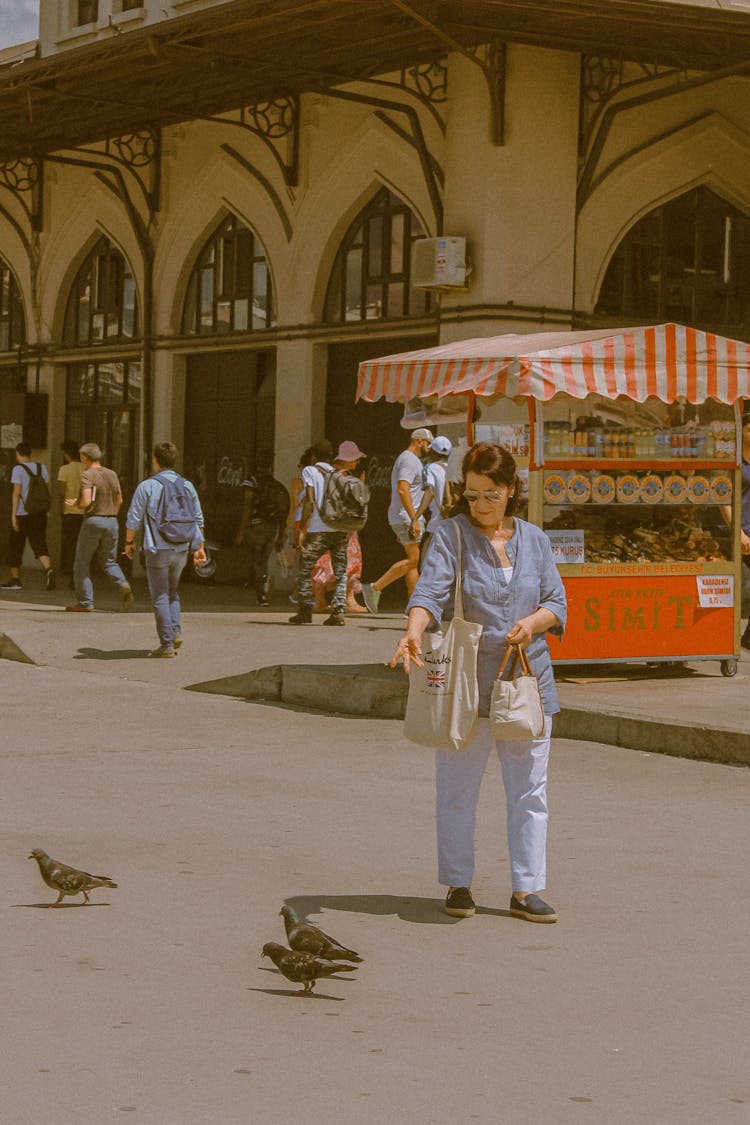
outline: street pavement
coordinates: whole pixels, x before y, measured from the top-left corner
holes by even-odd
[[[276,664],[376,663],[389,657],[404,620],[397,615],[351,620],[345,629],[289,628],[286,608],[243,609],[244,592],[186,587],[185,645],[175,661],[148,661],[154,623],[140,589],[134,613],[119,614],[105,592],[95,615],[64,615],[61,593],[2,597],[0,631],[36,663],[0,660],[2,801],[0,873],[4,1048],[0,1069],[2,1125],[94,1125],[122,1119],[143,1125],[285,1125],[300,1118],[313,1125],[375,1125],[387,1121],[434,1125],[461,1120],[518,1125],[723,1125],[750,1121],[747,982],[747,769],[615,747],[578,738],[553,739],[549,897],[561,913],[558,925],[541,927],[511,918],[499,766],[490,764],[478,813],[477,917],[459,922],[443,915],[435,871],[431,754],[404,741],[395,720],[329,714],[182,689],[190,685]],[[304,998],[259,955],[264,941],[284,939],[278,909],[286,900],[366,958],[356,972],[320,982],[315,997]],[[680,680],[645,681],[653,715],[693,702],[696,718],[732,721],[748,676],[725,679],[709,665]],[[27,857],[32,847],[118,881],[118,890],[94,890],[91,906],[44,907],[55,898]],[[577,700],[625,703],[634,683],[562,684]]]

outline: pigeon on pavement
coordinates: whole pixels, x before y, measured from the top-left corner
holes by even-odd
[[[364,959],[354,951],[341,946],[335,939],[329,936],[311,922],[300,922],[296,912],[290,906],[286,905],[281,908],[280,913],[284,920],[288,943],[292,950],[310,953],[331,960],[346,960],[361,963]]]
[[[45,883],[58,893],[58,899],[49,906],[56,907],[65,896],[72,896],[83,893],[85,904],[89,902],[88,891],[100,887],[117,888],[118,884],[112,881],[108,876],[94,875],[78,870],[52,858],[41,849],[35,847],[27,858],[36,860]]]
[[[310,953],[292,951],[277,943],[271,942],[263,945],[262,956],[269,956],[281,973],[290,981],[304,985],[301,995],[311,994],[317,979],[329,977],[340,972],[356,972],[356,965],[342,965],[332,961],[316,957]]]

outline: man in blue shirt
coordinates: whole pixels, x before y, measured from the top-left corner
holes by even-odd
[[[45,574],[46,590],[55,590],[55,575],[51,565],[46,536],[47,512],[27,512],[26,505],[32,476],[39,474],[48,486],[48,471],[43,463],[32,461],[30,444],[22,441],[16,445],[16,462],[11,475],[12,492],[11,531],[9,549],[11,578],[0,587],[6,590],[22,590],[20,571],[24,549],[27,539]]]
[[[160,658],[174,657],[182,642],[179,590],[179,581],[190,551],[197,566],[206,561],[203,530],[203,516],[199,499],[194,486],[175,471],[178,454],[176,446],[169,441],[155,444],[153,451],[154,475],[141,482],[135,490],[127,515],[125,553],[131,560],[135,551],[137,534],[141,530],[147,576],[160,645],[149,656]],[[184,493],[192,506],[192,517],[178,535],[185,535],[184,541],[174,542],[174,532],[166,539],[160,517],[165,487],[174,485]]]

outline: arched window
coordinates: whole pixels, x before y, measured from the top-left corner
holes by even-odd
[[[595,313],[631,320],[675,321],[703,327],[750,326],[750,218],[706,187],[699,187],[657,208],[645,216],[628,232],[612,258],[601,287]]]
[[[89,254],[78,272],[71,288],[66,311],[64,330],[65,344],[86,345],[126,341],[139,335],[139,314],[135,284],[131,268],[121,252],[108,238],[102,236]]]
[[[225,220],[212,236],[200,254],[189,281],[183,314],[183,331],[192,334],[221,334],[269,328],[274,316],[271,280],[265,251],[260,239],[233,214]]]
[[[25,342],[26,333],[24,311],[19,289],[14,275],[6,263],[0,258],[0,352],[10,350]]]
[[[388,189],[383,188],[363,210],[349,229],[339,249],[330,280],[326,302],[326,320],[330,322],[359,321],[387,318],[420,317],[431,311],[432,296],[427,292],[413,288],[410,283],[411,247],[415,240],[426,236],[423,226],[407,205]]]

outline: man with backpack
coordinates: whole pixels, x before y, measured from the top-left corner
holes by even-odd
[[[133,602],[132,590],[117,560],[117,551],[119,531],[117,516],[123,500],[119,478],[115,472],[101,464],[102,451],[96,443],[91,442],[80,445],[79,454],[82,466],[79,495],[77,499],[67,498],[64,505],[71,507],[76,506],[84,511],[84,519],[78,535],[74,565],[74,583],[77,602],[66,607],[67,612],[89,613],[94,611],[94,591],[90,573],[91,564],[95,556],[104,574],[117,586],[122,610],[128,610]]]
[[[126,519],[125,553],[131,560],[135,551],[137,535],[141,531],[147,577],[160,645],[148,655],[158,658],[172,658],[182,644],[181,611],[179,593],[179,581],[190,552],[195,565],[201,565],[207,558],[204,547],[203,516],[199,499],[194,485],[175,471],[179,451],[170,441],[155,444],[152,455],[154,474],[139,484],[134,493]]]
[[[20,569],[25,545],[28,540],[35,556],[40,562],[45,573],[46,590],[55,590],[55,574],[51,564],[46,538],[47,516],[51,503],[48,472],[45,465],[31,460],[31,446],[23,440],[15,446],[16,462],[11,475],[11,483],[13,487],[11,505],[11,531],[9,550],[11,577],[1,588],[7,590],[21,590]]]
[[[285,486],[273,477],[270,465],[261,464],[254,475],[243,481],[241,486],[244,491],[242,512],[235,540],[235,546],[247,545],[250,552],[250,567],[247,585],[255,589],[257,606],[268,606],[267,581],[268,562],[273,549],[279,550],[283,547],[285,530],[292,500]]]
[[[365,455],[353,441],[343,441],[332,465],[323,459],[331,448],[328,441],[312,448],[317,461],[302,470],[302,479],[305,490],[298,544],[301,549],[298,584],[298,612],[288,620],[295,625],[312,623],[313,598],[311,580],[313,567],[322,554],[329,550],[335,583],[330,616],[322,623],[328,626],[344,626],[347,595],[347,546],[350,532],[362,528],[366,520],[369,495],[366,485],[351,472]]]

